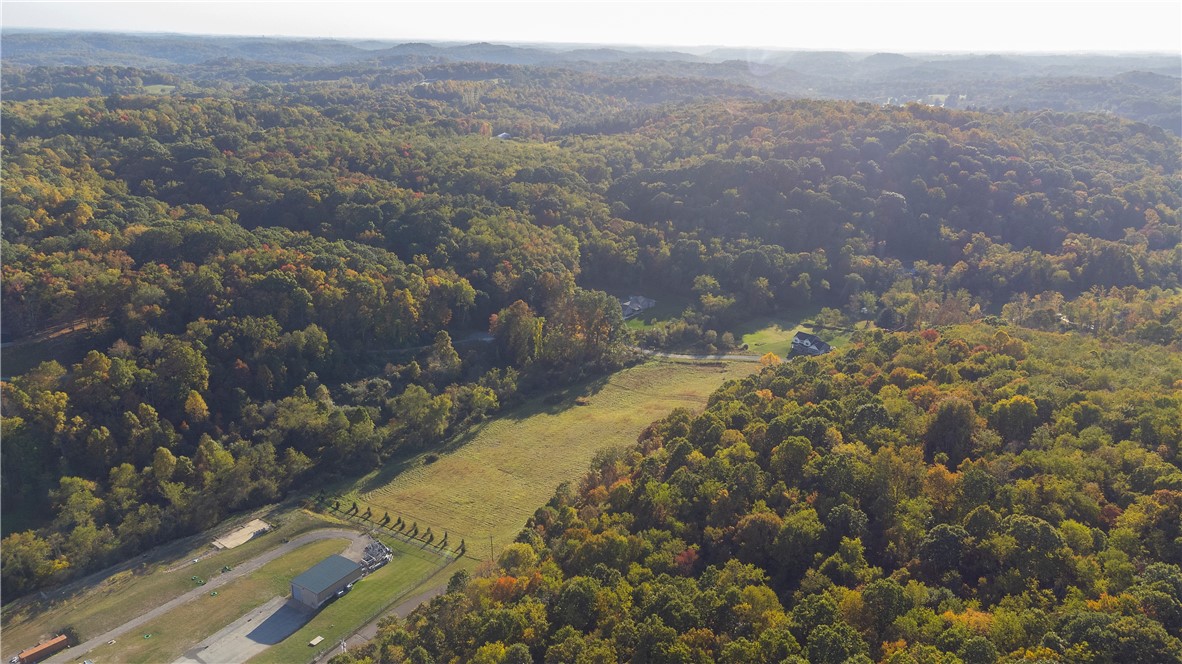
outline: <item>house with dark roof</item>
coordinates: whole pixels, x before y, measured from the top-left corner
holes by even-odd
[[[827,353],[831,351],[831,346],[827,343],[816,336],[805,332],[798,331],[792,340],[790,356],[803,355],[815,356]]]
[[[639,295],[632,295],[626,300],[620,299],[621,303],[623,318],[627,320],[656,305],[656,300]]]

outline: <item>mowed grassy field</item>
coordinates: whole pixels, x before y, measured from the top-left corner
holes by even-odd
[[[468,433],[434,462],[426,465],[421,457],[394,464],[361,479],[342,500],[343,505],[355,498],[379,515],[388,510],[391,516],[418,523],[421,532],[430,526],[437,537],[449,532],[452,547],[465,538],[469,556],[488,557],[490,547],[496,551],[508,544],[538,507],[546,503],[562,481],[576,481],[588,468],[595,452],[609,447],[633,444],[644,427],[676,407],[703,408],[709,394],[727,380],[749,375],[760,367],[753,363],[688,363],[653,361],[618,372],[608,378],[567,390],[560,403],[538,398]]]
[[[97,662],[121,662],[126,664],[171,662],[205,638],[271,598],[289,594],[290,580],[329,555],[340,553],[349,545],[347,539],[329,539],[310,543],[265,565],[259,570],[218,589],[217,596],[204,595],[179,607],[163,616],[117,638],[115,645],[101,645],[85,657]]]
[[[263,515],[276,529],[235,548],[213,552],[209,543],[212,537],[191,540],[153,551],[135,565],[86,584],[71,584],[60,590],[49,590],[45,599],[36,593],[4,606],[2,617],[4,653],[15,652],[57,634],[69,626],[83,641],[114,628],[131,618],[189,591],[194,587],[191,576],[209,579],[225,565],[234,566],[280,544],[283,538],[292,538],[307,531],[342,524],[339,520],[289,508],[279,508],[280,515]],[[216,532],[228,532],[249,519],[251,515],[243,515],[220,526]],[[200,558],[198,563],[186,564],[194,558]]]
[[[309,647],[308,642],[316,636],[324,636],[319,650],[337,648],[337,644],[394,603],[416,591],[429,578],[449,562],[429,549],[380,536],[380,540],[392,549],[394,556],[393,560],[372,574],[358,581],[351,591],[323,608],[306,624],[286,639],[249,660],[252,664],[257,663],[292,664],[311,660],[318,650]]]
[[[802,322],[812,319],[820,309],[801,310],[796,316],[756,319],[745,323],[736,330],[736,336],[740,344],[747,344],[749,352],[760,355],[772,352],[784,359],[791,351],[791,340],[799,330],[818,335],[818,330]],[[832,334],[822,334],[823,338],[829,337],[829,343],[836,348],[849,343],[850,333],[847,331],[833,331]],[[852,326],[858,329],[872,329],[872,324],[867,321],[860,321]]]
[[[791,350],[791,340],[798,331],[811,332],[811,328],[800,324],[787,322],[783,323],[768,320],[763,322],[763,326],[744,333],[738,341],[742,344],[747,344],[749,352],[760,355],[771,352],[782,358],[787,357]]]

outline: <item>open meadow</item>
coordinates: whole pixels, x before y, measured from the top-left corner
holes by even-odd
[[[468,433],[433,463],[425,463],[425,455],[390,465],[359,480],[341,502],[357,499],[361,504],[417,524],[422,531],[429,527],[439,536],[447,532],[453,545],[463,538],[469,555],[483,557],[509,543],[536,509],[547,502],[560,482],[577,480],[587,469],[597,450],[634,443],[643,428],[676,407],[702,408],[708,395],[727,380],[745,376],[759,368],[752,363],[708,363],[649,362],[567,390],[560,401],[538,398]]]

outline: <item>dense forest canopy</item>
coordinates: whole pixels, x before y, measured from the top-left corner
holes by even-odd
[[[686,58],[595,56],[505,62],[513,49],[473,48],[464,58],[411,46],[315,60],[338,47],[319,43],[300,61],[284,43],[203,47],[186,62],[128,56],[64,63],[40,36],[4,37],[2,299],[6,365],[3,393],[3,593],[12,598],[215,524],[227,515],[442,442],[520,400],[632,362],[637,347],[715,351],[737,346],[735,330],[752,317],[810,311],[834,327],[871,326],[839,358],[787,363],[718,393],[706,414],[678,413],[651,428],[637,449],[606,457],[583,487],[560,494],[500,563],[505,574],[480,580],[382,638],[396,659],[414,637],[432,658],[477,658],[485,645],[560,661],[631,656],[640,641],[705,658],[779,658],[823,652],[923,658],[931,647],[947,653],[1031,652],[1121,658],[1130,640],[1162,653],[1177,645],[1178,366],[1182,335],[1181,144],[1170,123],[1113,116],[1126,91],[1062,109],[1029,91],[1029,112],[796,99]],[[685,303],[684,311],[634,334],[624,327],[617,296],[647,291]],[[11,370],[13,352],[32,354],[44,338],[81,327],[82,348]],[[909,468],[909,483],[886,490],[873,483],[875,463]],[[1102,60],[1081,62],[1081,76],[1118,77],[1124,69]],[[1173,95],[1166,72],[1124,77]],[[1027,535],[1052,543],[1049,562],[1028,551]],[[526,636],[511,626],[541,616],[549,621]],[[499,627],[476,629],[495,608]]]
[[[1177,463],[1182,430],[1182,363],[1177,352],[1122,344],[1107,346],[1057,335],[975,325],[905,334],[866,333],[844,352],[779,364],[717,390],[704,413],[677,411],[646,429],[636,448],[603,452],[579,485],[563,487],[490,567],[468,583],[460,573],[444,594],[403,621],[390,620],[372,645],[334,658],[333,662],[813,662],[1182,662],[1182,470]]]

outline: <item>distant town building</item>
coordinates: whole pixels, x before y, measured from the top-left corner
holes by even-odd
[[[632,295],[626,300],[621,299],[621,303],[623,318],[627,320],[639,314],[643,311],[651,308],[656,305],[656,300],[639,295]]]
[[[797,332],[791,343],[791,351],[790,356],[803,355],[815,356],[824,354],[831,351],[831,346],[827,343],[816,336],[805,332]]]
[[[497,135],[496,138],[503,140],[507,140],[512,138],[511,134],[507,133],[508,132],[504,132]]]
[[[298,576],[291,583],[292,598],[301,604],[311,609],[317,609],[343,589],[363,575],[363,568],[359,563],[339,555],[332,555]]]

